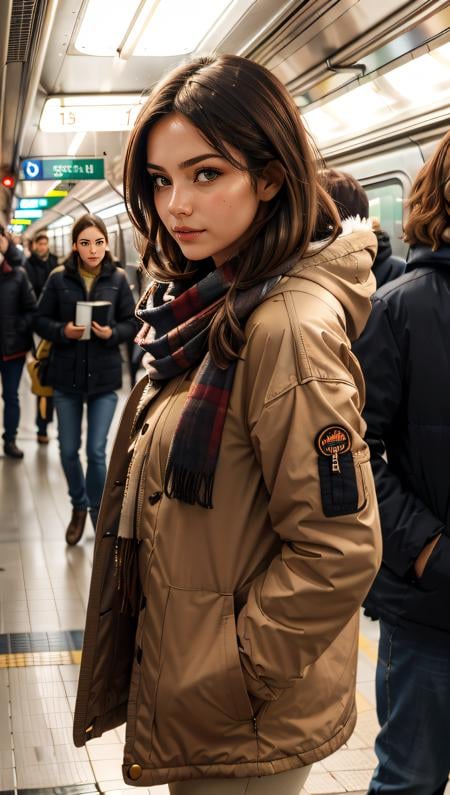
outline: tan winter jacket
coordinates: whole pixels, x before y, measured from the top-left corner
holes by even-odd
[[[193,374],[172,380],[156,397],[144,378],[128,401],[114,448],[100,514],[74,727],[76,746],[127,720],[123,773],[126,784],[148,786],[182,779],[263,776],[307,765],[328,755],[345,743],[355,725],[355,683],[358,636],[358,609],[374,578],[380,562],[379,519],[361,412],[364,398],[363,378],[348,341],[360,334],[368,317],[375,281],[369,270],[377,247],[373,233],[365,231],[341,237],[324,251],[301,261],[253,312],[246,325],[246,341],[237,368],[216,469],[212,511],[166,498],[162,493],[168,451]],[[119,614],[120,602],[115,576],[114,550],[122,503],[139,539],[139,568],[142,593],[137,623],[128,615]],[[132,477],[124,500],[124,484],[133,451]]]

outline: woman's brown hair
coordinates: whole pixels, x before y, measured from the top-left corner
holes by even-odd
[[[450,209],[450,131],[441,140],[431,160],[427,161],[418,174],[413,184],[408,202],[410,212],[408,220],[404,228],[404,238],[411,245],[422,243],[431,246],[432,250],[436,250],[445,242],[450,242],[448,229],[450,225],[449,213]]]
[[[327,230],[327,243],[334,239],[340,230],[339,218],[333,203],[317,180],[316,154],[301,121],[299,111],[285,87],[265,68],[247,59],[232,55],[201,58],[179,67],[155,88],[138,118],[129,140],[124,165],[124,198],[131,221],[144,240],[143,263],[155,280],[164,281],[183,278],[188,270],[192,274],[193,267],[161,222],[155,208],[152,182],[146,170],[146,151],[149,132],[159,119],[170,113],[181,113],[196,127],[215,150],[236,168],[242,169],[242,165],[231,156],[230,147],[238,149],[246,163],[245,167],[254,180],[270,162],[277,161],[282,168],[284,179],[281,189],[268,204],[261,203],[245,242],[239,253],[236,276],[223,305],[216,314],[210,331],[210,351],[216,363],[224,368],[237,355],[244,338],[233,310],[235,292],[265,280],[284,261],[297,252],[300,259],[320,229]]]

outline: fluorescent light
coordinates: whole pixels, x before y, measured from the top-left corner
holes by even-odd
[[[122,40],[124,33],[128,30],[129,26],[140,3],[140,0],[124,0],[112,3],[111,0],[89,0],[74,45],[78,51],[85,54],[101,56],[113,56],[117,54],[117,50]]]
[[[65,227],[71,227],[74,221],[73,217],[69,215],[65,215],[60,218],[49,224],[47,227],[53,229]]]
[[[326,111],[325,107],[319,107],[302,114],[302,116],[313,136],[322,139],[339,132],[340,126],[336,119],[330,116]]]
[[[122,214],[122,213],[126,212],[125,202],[121,202],[106,208],[96,213],[97,216],[103,219]]]
[[[441,63],[439,58],[440,50],[445,48],[437,48],[434,58],[431,54],[426,54],[410,61],[384,75],[384,80],[398,93],[408,100],[411,105],[421,104],[426,102],[430,102],[443,93],[448,92],[450,83],[450,66],[445,67],[445,63]]]
[[[354,129],[362,129],[373,124],[374,116],[378,118],[391,112],[391,108],[389,104],[389,100],[377,89],[373,83],[368,83],[352,90],[327,103],[326,108],[327,112],[338,119],[345,126]]]
[[[133,54],[137,56],[162,56],[175,55],[193,52],[230,4],[233,0],[179,0],[160,0],[151,15],[148,23],[137,41]]]
[[[43,214],[43,210],[39,209],[15,209],[15,217],[20,219],[24,219],[28,218],[33,219],[40,219]]]
[[[131,130],[144,100],[141,95],[115,95],[111,95],[53,97],[46,100],[40,121],[40,129],[46,132],[58,132],[81,133],[99,131],[126,131]],[[81,146],[81,140],[71,142],[74,146]]]

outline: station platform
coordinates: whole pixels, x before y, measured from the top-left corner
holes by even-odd
[[[55,422],[49,426],[50,443],[46,447],[37,445],[34,423],[35,399],[29,392],[28,375],[24,374],[21,387],[22,416],[18,444],[26,453],[22,462],[0,457],[0,733],[0,791],[25,795],[86,795],[94,793],[146,792],[145,788],[127,788],[120,775],[125,727],[110,732],[79,750],[72,745],[72,722],[92,561],[94,534],[90,525],[78,547],[67,547],[63,535],[71,512],[64,477],[60,466]],[[357,698],[359,714],[356,729],[346,746],[313,767],[301,795],[365,794],[376,760],[372,747],[378,729],[375,711],[374,677],[376,660],[378,624],[362,617],[359,656]],[[154,795],[168,795],[168,786],[156,786],[147,791]],[[110,437],[112,442],[125,396],[124,390]]]

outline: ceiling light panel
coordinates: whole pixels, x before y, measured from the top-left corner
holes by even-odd
[[[89,0],[86,6],[82,22],[79,28],[74,45],[76,50],[83,54],[101,56],[115,56],[118,48],[140,4],[140,0],[125,0],[112,4],[110,0]]]
[[[154,10],[145,29],[136,44],[133,54],[137,56],[167,56],[193,52],[231,4],[233,0],[167,0],[160,0]]]

